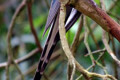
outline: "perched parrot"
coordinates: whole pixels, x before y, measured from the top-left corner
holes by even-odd
[[[59,20],[60,8],[60,4],[59,0],[52,0],[51,5],[49,12],[49,13],[46,24],[44,33],[43,35],[45,34],[49,27],[50,27],[49,35],[48,36],[43,50],[41,55],[37,70],[36,71],[34,78],[34,80],[40,80],[45,69],[49,61],[55,47],[57,43],[60,39],[59,34]],[[66,6],[66,12],[65,25],[66,33],[78,19],[81,14],[80,12],[79,12],[75,9],[70,6]]]

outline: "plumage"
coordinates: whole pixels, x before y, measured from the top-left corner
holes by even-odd
[[[34,77],[34,80],[40,80],[44,70],[45,70],[46,67],[52,54],[55,47],[57,43],[60,39],[59,34],[59,20],[60,8],[60,4],[59,0],[53,0],[51,4],[51,5],[47,21],[45,28],[45,30],[44,35],[45,33],[50,26],[50,29],[48,37],[42,53],[40,59],[37,70],[36,69],[36,73]],[[80,12],[79,12],[75,9],[69,6],[67,6],[66,14],[65,25],[66,31],[68,31],[77,20],[81,14]]]
[[[43,36],[45,34],[47,30],[50,26],[52,23],[54,19],[55,21],[55,18],[60,8],[60,4],[59,0],[54,0],[51,2],[51,6],[49,12],[49,13],[45,27],[45,30]]]

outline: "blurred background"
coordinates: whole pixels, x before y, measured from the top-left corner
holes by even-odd
[[[18,65],[23,74],[24,74],[25,80],[32,80],[36,70],[38,61],[39,61],[40,55],[36,46],[34,37],[31,31],[28,19],[28,15],[27,8],[25,8],[17,18],[16,22],[15,23],[14,29],[12,33],[11,43],[13,52],[14,60],[18,61]],[[4,65],[8,58],[7,53],[7,35],[9,26],[12,18],[17,8],[23,0],[0,0],[0,80],[5,80],[6,76],[5,75],[5,67]],[[64,54],[63,50],[62,50],[60,42],[59,42],[56,47],[54,51],[53,57],[49,63],[44,73],[42,80],[67,80],[67,59]],[[32,13],[34,26],[38,36],[41,45],[43,48],[49,31],[48,30],[44,37],[43,36],[44,29],[46,22],[50,4],[51,0],[34,0],[32,7]],[[94,22],[94,21],[87,17],[88,24],[87,24],[92,30],[92,32],[97,42],[98,46],[96,46],[95,42],[92,37],[89,33],[88,41],[91,51],[95,51],[100,49],[100,50],[105,48],[103,43],[102,40],[102,28]],[[84,41],[84,27],[83,27],[80,35],[80,39],[79,43],[75,52],[75,57],[80,64],[85,68],[87,69],[88,67],[92,65],[91,60],[88,56],[84,56],[89,53],[88,52],[85,46]],[[105,66],[107,72],[112,75],[116,77],[119,80],[120,80],[120,70],[114,61],[109,54],[105,51],[102,57],[99,61],[104,66]],[[106,9],[109,16],[115,20],[116,22],[120,23],[120,0],[105,0]],[[79,19],[67,33],[66,36],[70,46],[72,43],[78,28],[80,20]],[[120,43],[115,39],[114,39],[109,42],[110,46],[114,52],[118,59],[120,59]],[[15,66],[11,65],[9,68],[9,76],[10,80],[20,80],[20,76]],[[104,70],[99,66],[97,65],[89,70],[97,73],[104,74]],[[80,72],[76,71],[75,73],[74,80],[78,77],[80,76]],[[97,53],[93,55],[96,60],[99,57],[100,53]],[[93,0],[98,4],[96,5],[100,6],[100,1],[98,0]],[[36,53],[33,52],[34,54],[30,56],[28,55],[31,54],[31,51],[36,51]],[[92,80],[100,80],[102,79],[96,78]],[[78,80],[84,80],[84,78],[82,78]],[[25,60],[20,60],[24,58],[25,58]],[[29,57],[26,58],[26,56],[29,56]]]

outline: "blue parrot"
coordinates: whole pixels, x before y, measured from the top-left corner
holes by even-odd
[[[58,27],[59,23],[59,19],[60,9],[60,4],[59,0],[52,0],[51,5],[49,12],[49,13],[45,27],[45,30],[43,35],[45,34],[49,27],[50,29],[45,45],[41,55],[39,63],[34,77],[34,80],[40,80],[45,69],[48,63],[50,58],[57,43],[60,39],[59,34],[59,25]],[[66,6],[66,12],[65,25],[66,33],[78,19],[80,16],[82,14],[75,9],[70,6]]]

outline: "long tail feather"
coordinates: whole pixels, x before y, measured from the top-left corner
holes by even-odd
[[[53,0],[51,4],[50,11],[49,9],[49,13],[45,27],[45,32],[44,30],[43,36],[44,36],[47,30],[50,26],[53,21],[53,19],[54,21],[57,14],[58,13],[60,8],[60,4],[59,0]]]
[[[52,22],[52,24],[51,29],[48,36],[44,49],[41,55],[38,67],[36,73],[34,77],[34,80],[40,80],[44,70],[45,70],[46,67],[52,54],[55,47],[58,41],[60,40],[59,35],[58,25],[59,23],[59,9],[56,15],[53,16],[55,16],[54,19],[51,19],[49,25],[50,26]],[[65,20],[66,24],[65,26],[66,30],[67,32],[77,20],[81,14],[81,13],[74,9],[70,7],[68,7],[67,9],[66,22]],[[59,0],[55,0],[57,1]],[[47,31],[47,28],[46,29]]]

